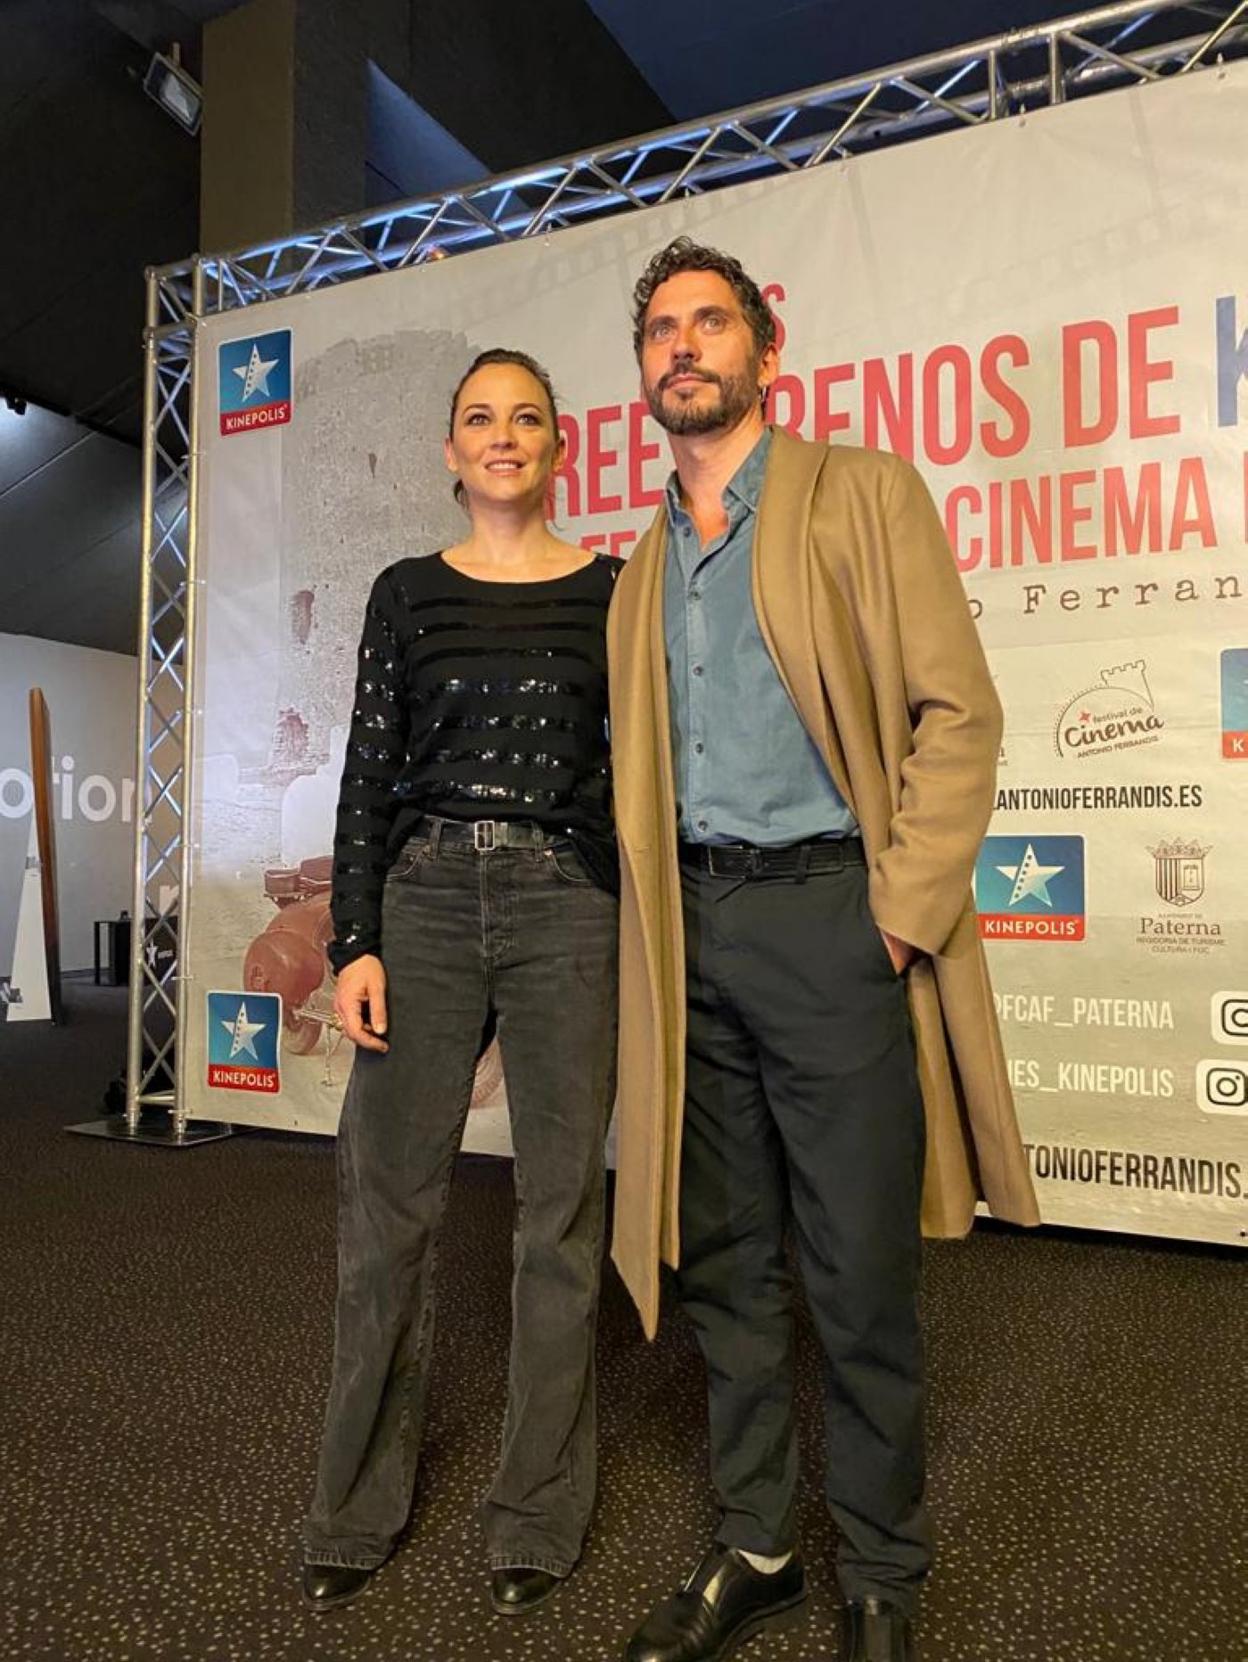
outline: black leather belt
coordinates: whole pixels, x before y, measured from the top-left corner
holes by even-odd
[[[433,816],[424,816],[414,826],[412,835],[428,839],[435,848],[445,843],[468,844],[478,853],[487,853],[497,848],[542,848],[551,843],[566,840],[566,833],[551,833],[545,828],[532,822],[487,820],[463,821]]]
[[[812,841],[782,848],[767,848],[746,844],[726,844],[716,845],[681,842],[678,851],[681,865],[716,877],[789,876],[803,877],[809,873],[840,869],[850,865],[866,865],[865,852],[860,838],[850,837]]]

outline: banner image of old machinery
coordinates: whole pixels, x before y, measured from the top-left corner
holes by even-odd
[[[774,421],[812,440],[886,447],[914,459],[942,513],[1007,713],[997,809],[975,873],[977,903],[1045,1219],[1210,1240],[1240,1240],[1248,1226],[1248,887],[1242,849],[1248,798],[1248,173],[1248,64],[1236,63],[747,184],[209,317],[197,330],[195,385],[203,458],[199,486],[192,883],[181,914],[189,965],[189,1111],[205,1118],[333,1131],[351,1058],[333,1023],[325,947],[331,840],[363,608],[373,576],[396,557],[437,551],[460,531],[440,453],[450,389],[475,352],[501,343],[534,353],[553,373],[569,448],[554,507],[563,534],[624,558],[656,509],[669,466],[663,437],[640,402],[627,298],[647,254],[681,231],[734,252],[764,285],[781,330],[782,371],[771,401]],[[467,1147],[506,1149],[505,1089],[492,1056],[481,1074]]]

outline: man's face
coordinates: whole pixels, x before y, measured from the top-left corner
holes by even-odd
[[[716,272],[690,271],[674,275],[654,291],[645,316],[640,365],[643,392],[653,416],[670,434],[683,436],[731,429],[759,405],[760,391],[776,377],[777,355],[774,345],[760,352],[732,286]]]

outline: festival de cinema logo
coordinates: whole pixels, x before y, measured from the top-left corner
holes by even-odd
[[[218,378],[220,433],[226,436],[289,423],[292,415],[292,331],[284,329],[222,343],[218,350]]]
[[[1221,654],[1221,751],[1223,758],[1231,760],[1248,760],[1248,648],[1226,648]]]
[[[1074,696],[1061,708],[1054,726],[1054,743],[1058,756],[1081,758],[1158,742],[1165,723],[1157,711],[1146,673],[1146,661],[1141,659],[1101,670],[1099,681]]]
[[[1084,839],[1080,836],[1054,835],[1019,836],[991,835],[985,838],[975,865],[974,888],[980,934],[985,939],[1075,943],[1085,939],[1086,917]]]
[[[276,994],[210,991],[207,996],[207,1084],[213,1088],[275,1094],[280,1091],[279,1049],[282,1017],[282,999]]]

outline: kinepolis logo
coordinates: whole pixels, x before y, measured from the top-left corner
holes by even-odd
[[[1248,648],[1229,648],[1221,653],[1221,698],[1222,754],[1225,759],[1234,760],[1248,759]]]
[[[283,329],[222,343],[218,350],[219,414],[220,433],[225,436],[288,423],[292,417],[292,330]]]
[[[1054,740],[1058,756],[1081,758],[1157,742],[1165,724],[1157,712],[1146,675],[1146,662],[1142,659],[1102,670],[1100,681],[1076,695],[1062,708],[1055,723]]]
[[[206,1017],[208,1061],[207,1083],[211,1087],[273,1094],[280,1091],[280,1041],[282,1025],[282,1000],[275,994],[211,991],[207,995]]]
[[[984,839],[976,863],[973,882],[982,938],[1070,943],[1085,939],[1086,914],[1083,837],[1050,835],[1020,836],[989,835]]]
[[[1225,944],[1221,923],[1193,909],[1205,896],[1206,878],[1205,861],[1212,847],[1190,839],[1177,838],[1161,842],[1148,850],[1154,861],[1154,882],[1156,893],[1174,912],[1157,915],[1141,914],[1136,942],[1156,955],[1206,955]]]

